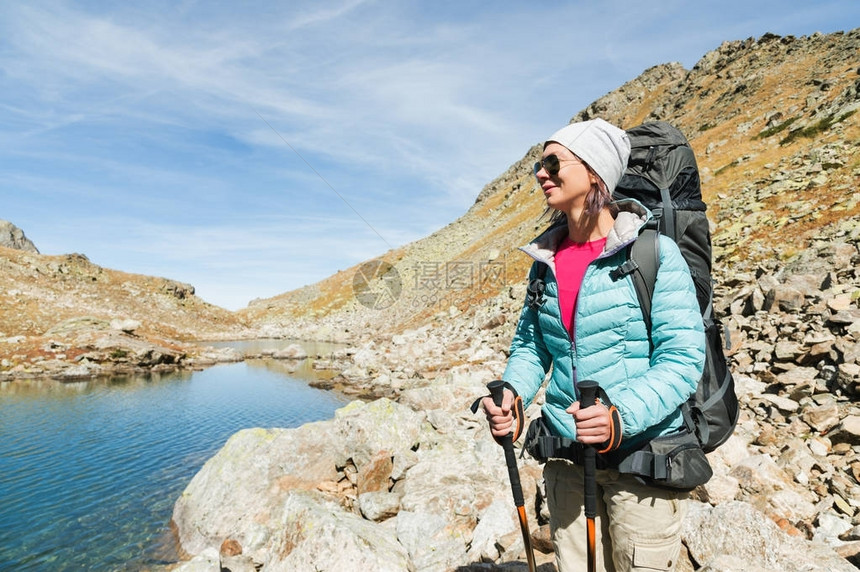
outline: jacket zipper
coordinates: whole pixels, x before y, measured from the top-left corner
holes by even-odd
[[[569,342],[569,353],[571,360],[571,373],[574,392],[574,396],[579,399],[579,393],[577,385],[576,356],[576,343],[575,343],[577,323],[576,316],[579,300],[579,292],[577,292],[577,297],[573,311],[573,335],[564,328],[562,319],[562,325]],[[593,261],[587,266],[580,288],[581,289],[589,270],[596,261],[613,255],[634,241],[635,237],[608,252],[604,251]],[[539,258],[527,250],[521,249],[528,255],[535,260],[548,265],[556,281],[556,286],[558,292],[558,278],[554,268],[554,264],[550,266],[549,261],[541,257]],[[558,307],[558,313],[561,320],[560,292],[556,294],[556,303]]]

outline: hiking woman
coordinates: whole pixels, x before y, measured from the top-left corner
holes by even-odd
[[[501,408],[486,397],[482,402],[494,436],[508,435],[514,423],[511,408],[515,392],[529,405],[551,370],[541,416],[550,434],[576,442],[564,458],[549,458],[543,471],[558,569],[562,571],[586,570],[586,519],[583,510],[582,446],[594,446],[599,453],[597,474],[597,557],[599,569],[621,572],[635,570],[672,570],[679,555],[684,492],[650,486],[612,468],[613,462],[658,436],[680,429],[683,422],[678,408],[695,390],[705,358],[705,338],[694,286],[686,264],[674,241],[660,236],[660,264],[651,310],[653,351],[632,281],[613,272],[626,260],[625,246],[632,242],[652,213],[634,200],[612,202],[611,194],[625,169],[631,146],[624,131],[599,118],[565,126],[545,142],[541,159],[535,166],[535,175],[552,215],[550,227],[523,250],[537,261],[531,268],[530,280],[536,279],[541,261],[547,265],[543,303],[526,303],[521,313],[503,379],[507,386]],[[580,406],[577,382],[588,379],[598,382],[611,405]]]

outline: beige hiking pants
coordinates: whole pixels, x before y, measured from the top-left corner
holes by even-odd
[[[596,542],[597,569],[611,572],[672,571],[678,559],[681,545],[680,529],[688,493],[645,486],[629,475],[610,469],[596,471],[597,493]],[[587,569],[587,530],[584,509],[584,472],[582,467],[563,460],[551,460],[546,463],[544,474],[552,534],[559,572],[579,572]]]

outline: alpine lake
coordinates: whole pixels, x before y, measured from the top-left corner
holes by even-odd
[[[0,382],[0,571],[139,571],[177,561],[177,546],[169,525],[174,502],[201,467],[238,430],[255,427],[294,428],[309,422],[327,419],[350,400],[343,395],[310,387],[307,381],[327,375],[314,370],[307,359],[295,371],[287,371],[282,361],[258,359],[216,366],[199,371],[65,383],[52,380]],[[278,349],[294,342],[283,340],[260,340],[225,344],[243,351]],[[310,355],[325,355],[335,347],[304,344]]]

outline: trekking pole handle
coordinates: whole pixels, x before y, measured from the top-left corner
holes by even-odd
[[[524,496],[522,490],[513,444],[512,434],[511,433],[500,439],[505,455],[514,502],[517,507],[524,506]],[[495,405],[501,407],[503,400],[505,382],[501,380],[496,380],[489,383],[487,386]]]
[[[584,380],[578,383],[581,405],[579,406],[583,409],[594,405],[598,395],[598,390],[599,386],[598,383],[592,380]]]
[[[585,486],[584,505],[584,510],[586,517],[592,519],[596,517],[597,506],[596,495],[596,487],[593,485],[595,477],[596,465],[596,452],[593,446],[585,446],[583,451],[584,459],[583,463],[585,475],[585,479],[587,483],[592,483],[592,486]],[[580,408],[584,409],[594,405],[596,401],[599,387],[596,381],[588,380],[583,380],[578,385],[580,396]]]
[[[487,387],[490,392],[493,401],[496,406],[501,407],[503,402],[504,390],[504,381],[500,380],[495,380],[488,383]]]

